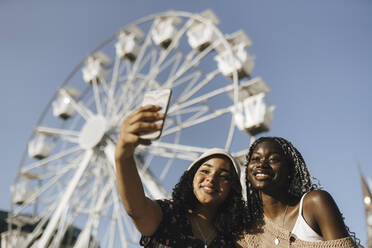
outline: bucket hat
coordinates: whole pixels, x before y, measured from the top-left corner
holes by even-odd
[[[238,161],[229,153],[225,150],[220,148],[213,148],[211,149],[210,149],[205,152],[189,166],[187,170],[191,170],[190,169],[201,161],[208,157],[210,157],[214,155],[222,155],[228,158],[231,162],[238,177],[240,177],[240,166]]]

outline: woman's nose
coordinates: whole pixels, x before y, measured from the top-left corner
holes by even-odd
[[[210,173],[207,177],[207,179],[208,181],[213,183],[214,181],[215,183],[216,178],[216,174],[214,173]]]
[[[267,161],[266,159],[260,159],[256,166],[257,167],[264,167],[268,166]]]

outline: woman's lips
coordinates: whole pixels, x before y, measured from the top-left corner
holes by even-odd
[[[272,177],[268,174],[264,173],[257,173],[256,175],[255,173],[255,178],[258,180],[265,180],[270,178]]]
[[[258,170],[260,171],[255,171],[253,174],[256,179],[259,180],[266,180],[272,177],[272,174],[268,171]]]
[[[217,191],[214,187],[206,186],[202,186],[203,191],[209,194],[211,194],[217,192]]]

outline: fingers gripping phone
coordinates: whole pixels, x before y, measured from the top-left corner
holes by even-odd
[[[157,121],[156,123],[161,123],[162,127],[161,126],[161,130],[151,133],[139,136],[143,139],[155,140],[160,138],[162,131],[167,112],[172,92],[171,89],[159,89],[161,90],[157,90],[146,92],[143,99],[142,106],[149,105],[157,105],[161,107],[161,109],[157,112],[162,113],[166,114],[165,115],[164,119],[162,120]]]

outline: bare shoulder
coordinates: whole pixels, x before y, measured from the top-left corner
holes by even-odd
[[[337,206],[334,200],[331,195],[331,194],[326,191],[322,190],[314,190],[307,193],[307,194],[304,199],[304,204],[308,205],[312,207],[328,207]]]
[[[303,215],[306,220],[312,227],[315,230],[322,235],[325,240],[330,240],[345,237],[348,235],[343,219],[342,215],[336,203],[330,193],[326,191],[322,190],[314,190],[305,195],[304,202]]]
[[[336,203],[330,193],[326,191],[322,190],[313,190],[306,195],[304,199],[304,210],[303,214],[310,219],[316,219],[318,223],[325,219],[333,218],[334,219],[343,218],[338,208]]]

